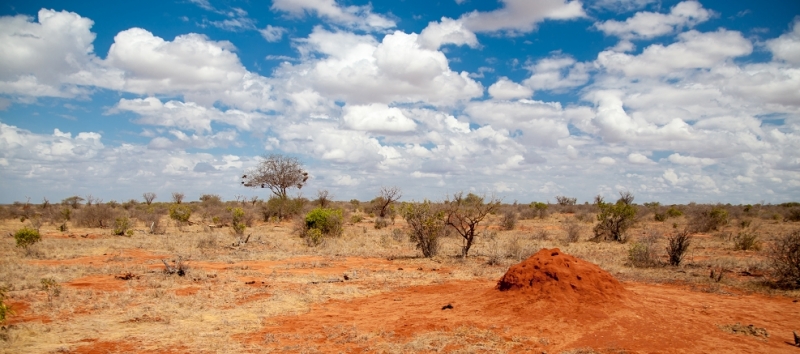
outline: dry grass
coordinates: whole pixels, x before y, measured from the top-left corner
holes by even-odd
[[[144,222],[135,223],[133,237],[110,236],[112,230],[71,227],[66,233],[59,232],[56,223],[42,225],[43,241],[31,247],[31,256],[16,248],[12,237],[0,238],[0,286],[9,286],[9,301],[19,307],[0,351],[9,353],[71,350],[90,339],[141,342],[140,350],[174,348],[189,352],[254,352],[265,348],[235,339],[261,329],[275,317],[308,312],[314,306],[332,300],[348,300],[388,292],[408,286],[442,283],[455,280],[498,279],[513,264],[542,248],[560,247],[562,251],[597,264],[621,280],[694,283],[698,289],[778,292],[762,285],[766,279],[766,256],[763,252],[734,250],[732,239],[738,227],[734,221],[712,233],[696,235],[681,267],[632,268],[626,265],[629,245],[612,242],[589,243],[585,237],[574,238],[575,227],[588,231],[592,225],[576,224],[572,215],[555,213],[543,218],[518,220],[514,230],[502,230],[503,215],[492,216],[466,259],[460,257],[462,239],[453,235],[443,238],[439,256],[424,259],[405,235],[402,219],[376,231],[373,218],[367,217],[346,226],[341,237],[327,238],[320,246],[311,248],[292,231],[292,223],[255,223],[246,232],[253,236],[244,246],[230,246],[236,239],[228,228],[209,228],[206,223],[180,226],[162,216],[159,224],[166,229],[164,234],[151,234]],[[546,338],[505,338],[502,329],[462,328],[418,334],[409,340],[384,332],[365,333],[345,323],[308,336],[324,336],[327,340],[390,353],[426,351],[473,352],[514,352],[527,347],[546,348]],[[668,234],[687,226],[686,217],[676,217],[667,222],[645,221],[629,231],[634,242],[648,229]],[[760,240],[766,245],[796,224],[781,222],[763,222],[759,229]],[[161,259],[171,260],[181,256],[189,266],[186,276],[164,274]],[[61,293],[50,302],[40,287],[42,278],[54,278],[61,286]],[[27,224],[16,219],[0,223],[0,235],[6,235]],[[726,275],[714,289],[707,274],[711,268],[721,270]],[[666,239],[660,238],[654,247],[666,264]],[[307,347],[273,349],[314,352],[314,344]],[[128,272],[138,277],[121,281],[112,277]],[[779,291],[786,295],[799,296],[800,291]],[[264,344],[278,342],[267,335]]]

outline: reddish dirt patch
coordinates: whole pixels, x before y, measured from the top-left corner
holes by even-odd
[[[191,286],[189,287],[181,288],[175,290],[175,294],[178,296],[189,296],[197,294],[197,292],[202,288],[195,286]]]
[[[426,286],[414,286],[365,298],[345,301],[332,301],[312,307],[307,314],[271,318],[264,330],[239,338],[250,344],[277,349],[296,346],[327,353],[364,351],[389,346],[400,351],[417,336],[437,332],[456,337],[467,328],[491,331],[508,342],[510,352],[552,352],[589,347],[600,352],[611,351],[684,353],[707,352],[749,352],[796,353],[798,348],[791,346],[793,330],[800,328],[799,305],[788,298],[757,295],[703,293],[688,290],[686,286],[630,283],[623,285],[593,264],[561,253],[557,250],[547,250],[513,267],[499,283],[487,281],[462,281]],[[736,323],[750,324],[768,329],[770,336],[766,339],[724,332],[718,326]],[[356,340],[340,340],[340,338],[364,338]]]
[[[187,350],[180,348],[165,348],[161,347],[149,348],[140,342],[124,341],[99,341],[95,339],[85,339],[80,342],[86,342],[90,343],[78,347],[71,350],[70,353],[83,354],[94,354],[117,353],[185,353]]]
[[[558,248],[541,250],[524,261],[510,267],[504,276],[497,283],[497,290],[524,294],[539,299],[573,303],[579,301],[585,303],[605,302],[611,300],[618,300],[626,294],[624,287],[613,276],[596,265],[561,252]]]
[[[122,291],[126,289],[128,281],[118,279],[113,275],[93,275],[89,276],[78,278],[64,284],[64,285],[80,289],[89,289],[103,291]]]
[[[24,301],[11,300],[6,303],[11,307],[12,315],[7,318],[6,323],[8,325],[13,325],[21,323],[32,322],[39,321],[43,323],[48,323],[52,321],[49,317],[45,316],[36,316],[30,313],[30,304]]]
[[[128,249],[102,255],[92,256],[87,256],[68,259],[52,260],[32,260],[27,262],[32,264],[52,266],[67,265],[89,265],[100,266],[107,263],[118,262],[124,262],[127,264],[144,264],[151,260],[169,259],[170,256],[154,254],[140,249]]]

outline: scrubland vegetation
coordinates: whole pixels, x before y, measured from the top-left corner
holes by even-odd
[[[416,285],[442,284],[455,280],[496,281],[509,266],[544,248],[559,247],[565,252],[598,265],[622,281],[650,284],[675,284],[708,294],[754,293],[800,298],[800,203],[773,205],[665,205],[655,202],[637,204],[633,195],[623,192],[617,200],[578,203],[576,199],[557,195],[556,202],[507,203],[494,196],[457,193],[441,201],[400,201],[401,190],[389,186],[377,192],[373,201],[335,201],[327,191],[319,191],[315,200],[274,195],[265,200],[241,195],[225,202],[219,195],[205,194],[190,200],[178,191],[162,202],[153,194],[143,193],[143,200],[105,201],[93,196],[74,196],[58,202],[18,202],[0,207],[0,217],[5,245],[0,263],[0,316],[3,346],[10,351],[48,352],[78,347],[90,326],[105,326],[125,334],[131,322],[152,326],[141,338],[193,352],[219,351],[222,341],[204,349],[162,330],[178,323],[191,324],[201,336],[219,335],[229,341],[257,331],[273,317],[309,312],[312,306],[335,300],[362,298]],[[502,351],[515,346],[498,336],[486,344],[473,328],[462,334],[436,332],[442,347],[419,339],[394,339],[372,333],[363,347],[386,352],[431,351],[449,346],[470,348],[456,338],[470,338],[490,346],[487,351]],[[248,352],[264,346],[278,350],[303,351],[303,346],[271,347],[283,342],[268,335],[259,345],[240,340],[227,351]],[[340,328],[325,335],[331,337],[354,335]],[[89,318],[84,324],[72,320],[80,315]],[[433,270],[409,273],[395,269]],[[211,314],[225,310],[224,317]],[[59,336],[69,338],[64,345]]]

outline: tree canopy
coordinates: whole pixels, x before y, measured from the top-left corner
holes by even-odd
[[[268,188],[278,197],[284,200],[288,198],[287,189],[295,187],[301,189],[305,184],[309,178],[308,173],[304,170],[302,165],[297,158],[285,156],[277,154],[271,154],[263,158],[255,168],[246,171],[242,178],[242,185],[253,188]]]

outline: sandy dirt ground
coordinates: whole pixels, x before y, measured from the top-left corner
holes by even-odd
[[[266,235],[245,248],[228,247],[231,236],[199,230],[177,231],[172,235],[137,235],[124,239],[99,230],[77,230],[70,233],[47,232],[38,253],[30,256],[13,247],[13,239],[4,238],[5,259],[0,270],[3,284],[14,284],[7,300],[14,312],[3,326],[3,353],[250,353],[273,352],[331,353],[501,352],[564,353],[800,353],[791,332],[800,330],[800,293],[752,289],[751,273],[743,275],[761,255],[730,251],[714,245],[714,238],[699,239],[694,257],[686,267],[638,272],[622,265],[627,247],[583,242],[557,247],[559,242],[525,241],[530,253],[518,259],[507,258],[499,265],[485,264],[492,245],[487,241],[467,260],[452,256],[424,260],[407,240],[393,240],[391,228],[378,235],[361,232],[361,225],[352,226],[352,236],[314,250],[297,241],[288,224],[277,227],[266,223],[253,231]],[[524,223],[517,233],[560,229],[556,222],[549,224]],[[186,265],[186,276],[164,274],[164,262],[174,265],[180,260]],[[727,278],[719,284],[707,279],[708,269],[726,266]],[[59,282],[57,294],[40,287],[38,279],[51,277]],[[215,247],[198,247],[210,237],[217,237]],[[511,233],[506,238],[520,242]]]

